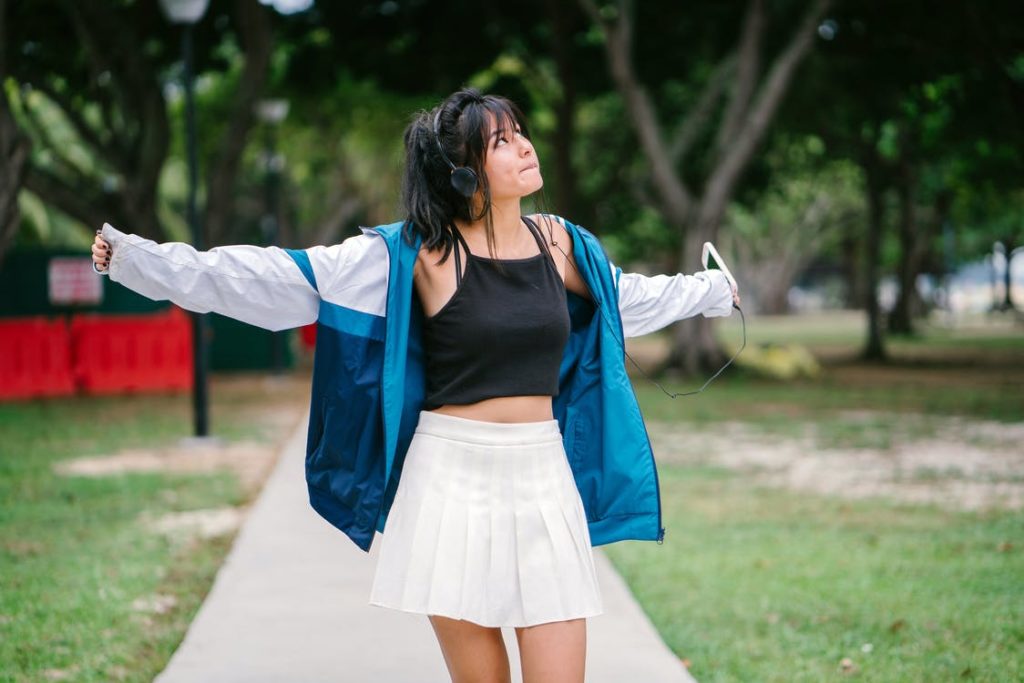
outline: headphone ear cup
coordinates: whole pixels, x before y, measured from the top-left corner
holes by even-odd
[[[477,176],[473,170],[467,167],[457,167],[451,174],[451,183],[455,190],[467,198],[471,197],[476,193],[478,182]]]

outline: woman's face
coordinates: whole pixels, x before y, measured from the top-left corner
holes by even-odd
[[[539,190],[543,185],[539,164],[533,145],[519,130],[518,124],[508,119],[503,126],[494,128],[490,138],[486,142],[487,150],[484,168],[489,185],[492,201],[525,197]]]

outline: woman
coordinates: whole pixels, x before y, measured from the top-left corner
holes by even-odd
[[[520,215],[521,200],[542,188],[541,170],[521,112],[510,100],[465,89],[414,119],[405,132],[404,222],[372,228],[335,246],[295,250],[238,245],[199,252],[181,243],[156,244],[105,225],[93,248],[96,270],[153,299],[168,299],[192,311],[216,311],[272,330],[319,322],[306,467],[311,506],[368,552],[375,530],[384,533],[369,602],[375,605],[429,615],[453,681],[510,681],[509,664],[500,628],[515,627],[525,681],[583,681],[587,618],[604,612],[590,547],[626,538],[662,541],[661,508],[653,456],[622,360],[622,338],[651,332],[683,317],[728,315],[738,298],[720,272],[648,277],[623,272],[610,263],[593,234],[558,217]]]

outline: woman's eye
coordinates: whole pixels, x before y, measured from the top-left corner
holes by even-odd
[[[503,143],[509,143],[510,139],[507,134],[502,133],[495,136],[495,147]],[[513,135],[523,137],[522,130],[517,129]]]

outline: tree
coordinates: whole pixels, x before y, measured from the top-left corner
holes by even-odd
[[[17,37],[0,43],[1,60],[6,69],[12,116],[33,148],[21,186],[68,216],[92,228],[109,221],[155,240],[167,236],[159,216],[158,185],[173,140],[164,89],[164,76],[179,60],[178,30],[163,17],[157,3],[110,3],[99,0],[71,3],[41,0],[31,3],[17,3],[5,13],[7,35]],[[233,199],[233,180],[253,122],[252,105],[263,89],[270,55],[270,11],[254,0],[237,0],[231,5],[216,2],[196,29],[197,72],[239,69],[238,81],[208,164],[205,219],[208,242],[216,244],[228,220]],[[243,57],[233,63],[216,55],[230,51],[212,49],[227,43],[240,43]]]
[[[789,293],[793,284],[804,270],[823,253],[834,253],[843,234],[862,222],[861,177],[856,165],[846,160],[831,160],[826,157],[822,142],[814,136],[794,139],[779,134],[772,148],[765,156],[770,177],[769,184],[749,206],[736,201],[731,205],[724,220],[719,249],[731,255],[734,272],[743,274],[746,308],[767,314],[789,313]]]
[[[7,71],[4,52],[0,50],[0,158],[2,162],[0,166],[0,263],[1,265],[20,223],[21,217],[18,202],[18,195],[23,184],[28,162],[30,147],[28,140],[20,131],[11,111],[6,89]],[[0,45],[5,44],[7,29],[7,0],[0,0]]]
[[[1020,107],[1024,69],[1014,77],[1013,65],[1021,62],[1021,32],[1016,4],[1003,2],[974,5],[934,5],[924,11],[917,5],[851,1],[839,4],[832,16],[837,37],[809,60],[805,74],[809,87],[794,93],[781,117],[789,130],[820,134],[833,158],[854,158],[863,168],[869,219],[865,233],[848,235],[846,253],[853,254],[862,246],[863,304],[869,322],[863,356],[876,359],[886,358],[883,336],[885,328],[875,290],[884,265],[881,248],[891,195],[898,206],[895,268],[902,287],[897,304],[888,321],[890,330],[911,332],[917,277],[929,262],[945,217],[954,214],[967,188],[983,183],[1008,189],[1018,187],[1022,176]]]
[[[736,49],[721,57],[706,79],[703,92],[692,109],[667,136],[660,123],[656,105],[634,67],[633,52],[637,21],[632,0],[619,0],[612,5],[599,5],[597,0],[580,0],[581,6],[602,34],[611,79],[623,100],[630,120],[649,166],[654,203],[664,222],[681,235],[678,268],[684,271],[704,241],[714,241],[728,205],[744,172],[764,137],[798,67],[812,47],[818,24],[830,5],[829,0],[815,0],[808,6],[767,70],[762,67],[764,36],[769,19],[763,0],[749,1]],[[720,365],[725,358],[713,336],[709,320],[698,319],[692,323],[675,326],[673,349],[666,366],[678,367],[691,374]],[[716,122],[718,126],[701,162],[690,159],[707,128]],[[695,184],[686,166],[703,169]],[[717,120],[714,115],[724,97],[726,101],[724,112]]]

